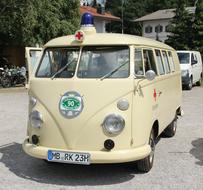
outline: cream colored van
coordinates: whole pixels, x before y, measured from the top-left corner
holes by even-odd
[[[136,163],[137,169],[143,172],[147,172],[152,168],[154,157],[155,146],[157,137],[161,134],[171,137],[175,135],[177,124],[177,117],[181,112],[181,86],[180,67],[176,51],[170,47],[162,43],[145,38],[129,35],[116,34],[96,33],[95,28],[88,23],[83,25],[79,31],[76,31],[75,35],[63,36],[50,41],[44,46],[43,54],[39,63],[30,79],[29,94],[30,103],[29,106],[29,118],[27,132],[27,136],[23,144],[23,148],[26,153],[34,157],[40,158],[52,162],[60,162],[74,164],[115,163],[128,162]],[[90,17],[90,13],[86,13],[83,17]]]

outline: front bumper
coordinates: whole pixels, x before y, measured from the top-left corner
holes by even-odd
[[[85,151],[71,150],[57,149],[55,150],[61,151],[81,152],[89,153],[91,156],[91,163],[116,163],[129,162],[138,160],[142,159],[146,157],[150,154],[151,149],[149,145],[145,145],[137,148],[128,149],[124,150],[108,151],[89,151],[83,150]],[[23,150],[28,154],[31,156],[38,158],[45,159],[47,159],[47,153],[49,149],[53,150],[55,149],[47,147],[32,145],[34,144],[29,143],[27,139],[26,139],[23,144]]]
[[[182,85],[188,85],[190,83],[190,79],[189,74],[185,74],[187,75],[181,76],[182,81]]]

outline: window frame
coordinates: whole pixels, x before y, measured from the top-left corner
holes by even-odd
[[[158,68],[159,74],[159,76],[162,76],[166,74],[166,70],[165,69],[162,55],[161,51],[162,50],[157,48],[155,49],[154,50],[155,55],[156,59],[156,63]],[[156,51],[159,51],[161,60],[161,65],[163,69],[163,73],[160,73],[160,70],[158,64],[159,64],[158,61],[156,53]]]
[[[144,29],[145,33],[148,34],[152,33],[153,31],[153,27],[151,25],[147,25]]]
[[[173,54],[172,51],[167,51],[168,56],[169,64],[171,68],[171,71],[172,73],[175,72],[176,68],[175,67],[175,63],[173,58]],[[169,55],[170,53],[171,55],[172,56]],[[170,58],[171,56],[171,60]]]
[[[144,76],[146,73],[144,63],[144,50],[152,51],[152,53],[154,61],[154,65],[156,70],[153,70],[157,76],[158,72],[156,62],[155,56],[154,53],[154,49],[149,47],[150,48],[146,47],[145,47],[143,48],[142,49],[143,62]]]
[[[82,47],[81,48],[81,53],[79,58],[78,61],[75,73],[75,75],[77,78],[78,79],[84,80],[85,79],[99,79],[99,77],[79,77],[78,74],[81,62],[82,57],[83,49],[87,47],[87,48],[90,47],[109,47],[113,48],[120,47],[126,47],[127,50],[128,48],[129,57],[128,72],[128,76],[126,77],[109,77],[105,79],[126,79],[130,77],[131,75],[131,46],[129,45],[125,45],[119,44],[121,45],[86,45]]]
[[[143,48],[142,47],[138,47],[134,46],[134,51],[133,52],[134,56],[133,65],[133,72],[135,76],[137,75],[138,77],[139,75],[135,73],[135,62],[136,64],[135,58],[135,54],[136,50],[140,50],[141,54],[142,64],[143,74],[139,76],[146,76],[145,75],[144,62],[143,52]]]
[[[162,48],[161,52],[163,59],[163,61],[165,69],[165,74],[170,74],[171,72],[170,64],[169,61],[167,53],[167,50],[163,50]],[[167,61],[167,64],[165,61],[164,57],[164,53],[165,53]],[[166,64],[167,65],[169,70],[167,73]]]
[[[51,78],[55,73],[54,74],[52,73],[51,72],[52,76],[38,76],[38,73],[42,63],[44,57],[47,52],[47,50],[52,49],[77,49],[78,47],[78,58],[76,62],[76,65],[74,73],[72,77],[56,77],[56,79],[70,79],[74,77],[77,71],[77,68],[78,62],[80,58],[80,56],[81,46],[70,46],[62,47],[64,46],[61,46],[57,47],[49,47],[45,48],[41,57],[35,73],[35,77],[38,78]],[[50,60],[50,56],[49,54],[49,58]],[[51,66],[50,69],[52,70]]]
[[[163,31],[163,26],[160,24],[159,24],[155,26],[155,33],[162,33]]]

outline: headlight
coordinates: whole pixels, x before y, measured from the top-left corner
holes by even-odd
[[[182,76],[186,76],[189,72],[188,70],[182,70],[181,73]]]
[[[107,116],[104,120],[102,125],[104,130],[106,130],[104,131],[110,134],[118,134],[122,131],[125,126],[125,120],[119,115],[113,114],[111,114]]]
[[[42,118],[42,114],[39,112],[35,110],[36,111],[32,111],[30,115],[30,122],[32,127],[36,128],[40,128],[43,122]]]
[[[31,96],[30,99],[30,101],[29,101],[32,108],[36,105],[37,101],[37,99],[36,98]]]

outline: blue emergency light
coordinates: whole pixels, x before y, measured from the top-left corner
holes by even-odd
[[[94,19],[92,14],[88,12],[87,12],[83,14],[82,17],[81,22],[81,26],[94,26]]]

